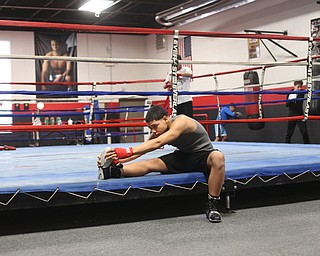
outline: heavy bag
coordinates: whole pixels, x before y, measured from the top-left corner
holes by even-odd
[[[246,94],[245,97],[245,101],[246,103],[250,103],[254,102],[257,104],[252,104],[246,105],[245,110],[246,114],[246,118],[251,119],[255,118],[259,118],[259,107],[258,102],[259,98],[259,94]],[[244,73],[244,91],[247,92],[259,91],[259,77],[257,72],[255,71],[248,71]],[[255,123],[248,123],[248,125],[249,129],[254,130],[258,130],[264,128],[265,124],[264,122],[257,122]],[[256,86],[251,86],[254,85]]]
[[[310,103],[310,107],[309,112],[310,115],[320,115],[320,99],[312,99]],[[320,90],[320,78],[314,78],[312,81],[314,91],[319,90]],[[313,76],[319,76],[320,74],[320,66],[318,65],[313,65]],[[312,98],[320,98],[320,93],[316,93],[312,95]],[[320,62],[320,60],[316,60],[318,61],[313,61],[316,62]]]

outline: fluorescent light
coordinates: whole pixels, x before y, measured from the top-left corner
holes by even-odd
[[[77,10],[84,11],[88,11],[94,13],[96,17],[99,17],[102,11],[110,7],[119,2],[120,1],[116,1],[98,0],[90,0],[90,1],[86,3]]]

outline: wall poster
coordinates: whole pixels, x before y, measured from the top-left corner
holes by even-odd
[[[41,33],[35,32],[35,55],[44,56],[68,56],[77,57],[77,40],[75,32],[71,32]],[[53,82],[57,83],[62,82],[77,82],[77,66],[76,62],[56,60],[36,60],[35,64],[36,76],[36,82]],[[41,85],[37,85],[37,91],[77,91],[77,85],[53,84],[45,84]],[[47,96],[46,94],[45,98],[71,97],[67,95],[53,95]],[[45,96],[37,96],[41,98]]]

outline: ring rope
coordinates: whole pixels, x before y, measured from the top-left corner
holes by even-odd
[[[91,85],[91,86],[95,84],[96,85],[113,85],[128,84],[143,83],[147,83],[164,82],[164,79],[149,79],[147,80],[132,80],[114,81],[100,82],[96,81],[92,82],[0,82],[0,84],[20,85],[48,85],[46,84],[55,85],[67,85],[65,86],[72,85]]]
[[[163,79],[154,79],[150,80],[128,80],[122,81],[94,82],[0,82],[0,84],[22,85],[44,85],[48,84],[53,85],[93,85],[94,83],[97,85],[109,85],[124,84],[143,83],[147,83],[162,82],[165,80]],[[250,71],[258,69],[274,67],[275,66],[261,66],[259,67],[234,70],[222,72],[218,72],[214,74],[207,74],[203,75],[193,76],[192,79],[207,77],[211,77],[214,75],[218,76],[223,75],[235,73],[242,72]],[[294,62],[307,61],[307,58],[300,58],[302,59],[298,59],[290,61],[288,62]],[[311,57],[313,58],[311,59],[316,59],[320,58],[320,55],[316,55]],[[312,63],[316,65],[320,63]],[[183,64],[184,60],[180,62]],[[306,80],[304,79],[299,79],[302,80]],[[253,62],[248,62],[251,63]]]
[[[0,114],[0,117],[26,117],[35,116],[39,117],[54,116],[60,117],[67,116],[81,116],[86,115],[83,108],[77,109],[72,112],[68,109],[69,110],[61,110],[57,111],[53,110],[42,110],[41,113],[34,113],[34,111],[29,111],[19,110],[12,113],[12,110],[4,110],[0,112],[9,112],[6,114]],[[119,110],[112,110],[106,109],[94,108],[93,113],[94,114],[120,113],[135,112],[143,112],[148,109],[137,109],[131,108],[133,109]],[[93,123],[118,122],[123,121],[135,121],[140,120],[141,122],[145,118],[130,118],[124,119],[102,120],[92,120]],[[307,98],[300,98],[295,100],[282,100],[266,101],[262,101],[262,104],[268,104],[283,103],[293,101],[303,101]],[[219,106],[216,104],[210,104],[212,105],[200,106],[196,107],[195,110],[213,109]],[[255,102],[238,102],[235,106],[245,106],[258,104]],[[320,97],[313,97],[312,100],[319,100]],[[82,110],[80,112],[76,110]]]
[[[52,96],[57,95],[63,95],[84,96],[82,95],[90,96],[95,95],[93,96],[106,95],[128,95],[151,96],[168,96],[172,95],[172,92],[154,91],[156,92],[136,91],[118,91],[112,92],[108,91],[68,91],[70,92],[64,91],[29,91],[20,90],[16,91],[0,91],[0,94],[10,94],[33,95],[48,95]],[[219,91],[212,90],[208,91],[180,91],[179,94],[184,95],[227,95],[232,94],[236,95],[257,94],[261,93],[262,94],[277,94],[281,95],[294,93],[295,92],[285,90],[277,91],[265,90],[261,92],[259,91],[243,92],[245,91]],[[310,90],[310,94],[320,93],[320,90],[314,90],[312,93]],[[308,90],[302,90],[301,92],[308,93]]]
[[[91,99],[91,97],[81,96],[81,98],[74,97],[62,98],[56,98],[44,99],[48,102],[63,101],[77,100],[79,102],[89,102]],[[33,101],[33,102],[37,101],[41,101],[41,99],[31,98],[14,98],[10,99],[6,98],[0,98],[0,101],[19,102],[26,102]],[[303,78],[298,78],[282,81],[281,82],[265,83],[264,86],[265,87],[280,85],[287,84],[291,83],[297,80],[306,80],[307,78],[305,77]],[[244,89],[242,83],[240,86],[230,87],[224,89],[220,89],[220,91],[227,91],[240,89],[240,90]],[[108,102],[109,101],[116,98],[112,97],[104,97],[100,96],[98,101],[102,101],[104,100]],[[193,79],[195,78],[210,77],[208,76],[213,77],[213,74],[209,74],[205,75],[193,77]],[[317,75],[312,77],[313,82],[314,81],[318,81],[316,80],[320,79],[320,75]],[[13,82],[12,84],[29,84],[29,83],[17,83]],[[250,88],[251,87],[255,87],[255,85],[249,85],[246,87]],[[146,82],[152,82],[152,80],[143,80]],[[102,83],[109,83],[107,82],[99,82]],[[128,83],[132,83],[129,80]],[[6,84],[4,83],[0,83],[1,84]],[[31,83],[30,84],[34,84],[35,83]],[[92,85],[92,83],[89,84]],[[164,80],[159,80],[162,81]],[[115,84],[117,83],[116,81]]]
[[[133,64],[169,64],[173,65],[175,61],[171,60],[147,59],[139,59],[117,58],[79,57],[57,56],[49,56],[27,55],[0,55],[0,59],[38,60],[53,60],[64,61],[81,62],[104,63],[110,63]],[[242,62],[220,61],[206,61],[184,60],[179,62],[182,64],[193,64],[193,65],[197,64],[226,65],[231,65],[252,66],[307,66],[307,63],[301,62]]]
[[[64,85],[68,86],[73,85],[87,85],[91,86],[96,85],[111,85],[130,84],[151,83],[157,83],[164,82],[164,79],[152,79],[150,80],[145,80],[117,81],[109,82],[111,81],[105,82],[0,82],[0,85],[34,85]],[[217,74],[205,74],[203,75],[192,76],[193,81],[194,79],[217,76],[215,75]],[[291,82],[297,80],[306,80],[306,78],[298,78],[300,79],[295,79],[283,81],[278,83],[278,84],[290,83]],[[319,79],[320,75],[315,75],[317,76],[313,76],[313,79]],[[266,87],[269,84],[265,84]]]
[[[74,110],[72,113],[69,109],[67,110],[61,110],[57,111],[53,110],[42,110],[41,113],[34,113],[34,111],[29,111],[19,110],[12,113],[12,110],[4,110],[0,112],[8,112],[8,114],[0,114],[0,117],[26,117],[35,116],[40,117],[53,116],[57,116],[61,117],[66,116],[77,116],[86,115],[81,107],[81,112]],[[94,114],[120,113],[135,112],[143,112],[146,110],[140,109],[120,110],[113,110],[103,109],[97,108],[99,109],[94,109]],[[101,120],[92,120],[93,123],[118,122],[123,121],[135,121],[140,120],[141,122],[145,118],[129,118],[127,119],[123,119]],[[301,98],[294,100],[284,100],[264,101],[261,102],[265,105],[268,104],[283,103],[293,101],[304,101],[308,98]],[[196,109],[194,110],[214,109],[219,106],[216,104],[210,104],[212,105],[199,106],[193,109]],[[245,106],[258,104],[255,102],[238,102],[235,106]],[[313,97],[312,100],[319,100],[320,97]]]
[[[136,28],[129,27],[109,26],[75,24],[56,23],[44,22],[21,21],[5,20],[0,20],[0,26],[5,27],[33,28],[39,28],[51,30],[65,30],[91,33],[96,32],[100,32],[120,34],[126,34],[147,35],[151,34],[172,35],[174,34],[175,30],[165,29]],[[180,30],[179,33],[180,35],[189,36],[218,37],[216,38],[245,38],[268,39],[296,41],[308,41],[310,37],[295,36],[267,34],[241,34],[222,32],[210,32],[196,31]],[[315,41],[320,41],[320,38],[315,38]]]
[[[89,102],[91,99],[91,97],[87,97],[83,96],[80,98],[75,97],[61,98],[56,98],[44,99],[48,102],[53,102],[58,101],[56,102],[64,101],[77,100],[79,103],[84,102]],[[33,101],[34,102],[39,101],[39,99],[33,98],[16,98],[18,99],[12,98],[11,99],[5,98],[0,98],[0,101],[11,102],[15,103],[16,102],[22,103],[27,102]],[[280,82],[276,82],[264,84],[264,87],[287,84],[291,83],[297,80],[305,80],[308,78],[295,78],[297,79],[293,79]],[[229,87],[224,89],[220,89],[220,91],[232,90],[243,89],[243,85],[242,84],[239,86],[233,87]],[[0,82],[0,84],[27,84],[25,85],[31,84],[33,85],[38,83],[20,82],[12,82],[10,83]],[[101,97],[100,95],[99,100],[100,102],[104,100],[107,102],[115,98],[113,97]],[[162,79],[159,79],[155,80],[139,80],[139,82],[154,82],[152,81],[160,82],[165,81]],[[211,77],[215,76],[212,74],[205,74],[207,75],[195,76],[193,78]],[[320,79],[320,75],[317,75],[312,77],[312,81],[316,81]],[[112,82],[113,84],[122,83],[134,83],[137,81],[127,81],[123,82]],[[98,83],[103,84],[109,84],[109,82],[96,82],[98,85]],[[92,85],[94,83],[92,82],[87,82],[86,84]],[[255,85],[249,85],[246,87],[255,87]],[[43,84],[45,83],[40,83]],[[81,84],[83,83],[78,83]]]
[[[261,66],[253,68],[249,68],[234,70],[219,72],[215,73],[216,76],[218,76],[230,74],[242,72],[251,71],[259,69],[262,69],[263,67],[264,66],[267,68],[277,67],[275,66],[277,65],[262,65]],[[307,61],[307,58],[299,58],[301,59],[297,59],[289,61],[295,63],[303,61]],[[311,59],[316,59],[320,58],[320,55],[316,55],[311,57],[313,58]],[[313,64],[320,65],[320,63],[315,63]],[[210,76],[212,76],[212,74],[207,75]],[[250,62],[248,63],[252,63],[254,62]]]
[[[8,131],[15,132],[19,131],[22,132],[45,131],[51,131],[74,130],[79,130],[98,129],[126,127],[144,127],[148,125],[144,122],[134,122],[132,123],[122,123],[94,124],[84,124],[62,125],[6,125],[0,126],[0,131]],[[266,118],[260,119],[261,118],[249,119],[241,119],[219,120],[204,120],[198,121],[202,124],[209,125],[227,123],[244,123],[267,122],[273,122],[294,121],[298,121],[303,119],[303,115],[299,116],[285,117],[270,118]],[[320,120],[320,116],[309,116],[309,120]]]

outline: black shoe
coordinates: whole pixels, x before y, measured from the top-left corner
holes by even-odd
[[[209,221],[213,223],[220,223],[222,220],[222,218],[220,214],[217,209],[217,200],[215,199],[208,199],[206,214],[206,216]]]
[[[99,167],[98,172],[98,179],[103,180],[111,178],[121,178],[122,176],[122,171],[123,165],[119,163],[119,164],[116,165],[112,164],[109,166],[105,168],[101,167]]]
[[[111,148],[109,147],[107,147],[99,154],[98,159],[99,159],[98,164],[98,179],[106,179],[104,178],[108,175],[104,175],[105,171],[110,167],[112,163],[112,159],[107,159],[105,158],[106,154],[106,152],[110,150]]]
[[[118,165],[113,164],[112,159],[107,159],[105,158],[106,152],[110,150],[112,148],[108,147],[102,151],[98,157],[98,158],[100,162],[98,168],[98,179],[103,180],[111,178],[120,178],[122,175],[122,171],[123,165],[119,163]]]

